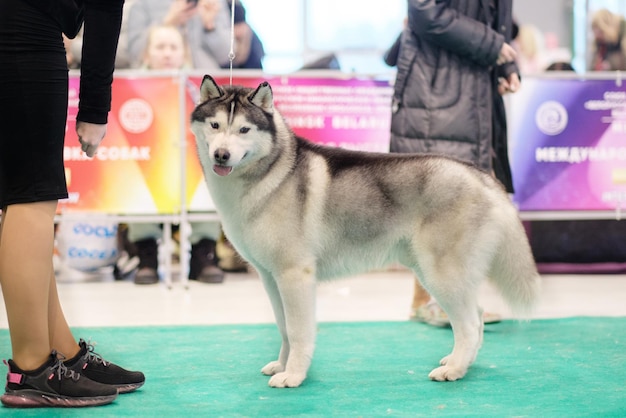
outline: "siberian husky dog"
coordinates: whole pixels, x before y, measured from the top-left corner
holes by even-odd
[[[452,381],[463,378],[482,344],[483,324],[477,297],[479,284],[488,277],[516,312],[527,314],[538,296],[540,281],[528,241],[516,210],[502,186],[490,175],[458,160],[430,155],[369,153],[321,146],[296,136],[274,106],[271,87],[266,81],[254,89],[237,86],[220,86],[207,74],[201,83],[200,102],[192,112],[191,123],[206,181],[228,239],[242,256],[256,268],[268,293],[282,339],[282,345],[277,359],[262,367],[271,387],[298,387],[306,377],[313,355],[316,336],[316,282],[361,273],[398,262],[412,270],[449,316],[454,338],[454,348],[428,376],[434,381]]]

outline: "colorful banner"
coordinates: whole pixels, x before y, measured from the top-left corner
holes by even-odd
[[[182,206],[182,181],[181,150],[185,151],[185,191],[187,210],[204,211],[213,209],[196,152],[195,139],[190,131],[188,117],[198,100],[201,76],[133,76],[115,77],[113,85],[113,99],[106,138],[93,159],[88,159],[80,149],[75,132],[79,79],[75,75],[70,78],[69,106],[66,143],[64,154],[70,198],[59,203],[60,212],[98,212],[112,214],[179,214]],[[521,90],[510,98],[509,109],[510,153],[516,193],[514,198],[521,211],[580,211],[611,210],[626,207],[626,87],[613,80],[538,78],[527,77]],[[322,77],[245,75],[235,77],[232,83],[255,88],[263,81],[270,81],[277,107],[297,134],[317,143],[359,150],[387,152],[389,145],[390,103],[393,87],[384,80],[326,78]],[[229,77],[224,76],[215,78],[221,85],[229,84]],[[179,140],[186,131],[185,142]]]
[[[256,76],[240,77],[233,77],[233,84],[254,88],[266,80],[270,83],[276,107],[296,134],[319,144],[366,151],[389,152],[392,85],[387,81],[364,79],[312,78],[293,76],[260,77]],[[188,200],[189,211],[202,211],[213,208],[202,174],[198,159],[195,157],[187,160]],[[188,89],[187,105],[190,110],[198,100],[201,77],[193,77],[189,80],[197,89]],[[218,84],[227,86],[230,82],[229,77],[214,77]],[[188,149],[195,149],[195,139],[189,130],[188,139]]]
[[[143,78],[135,77],[116,77],[113,83],[113,99],[108,121],[107,134],[93,159],[85,156],[78,143],[75,127],[78,104],[79,78],[70,77],[69,106],[64,155],[69,198],[60,202],[59,207],[60,212],[99,212],[113,214],[169,214],[179,212],[181,204],[181,177],[180,140],[182,123],[180,113],[180,76]]]
[[[519,92],[511,96],[509,116],[510,122],[510,152],[515,190],[515,200],[521,211],[578,211],[613,210],[626,207],[626,86],[613,80],[534,78],[526,78]]]
[[[184,75],[159,76],[134,73],[130,76],[116,76],[113,85],[113,98],[106,137],[93,160],[87,158],[80,148],[75,131],[78,97],[79,77],[70,77],[69,107],[64,156],[70,198],[59,203],[59,212],[97,212],[111,214],[163,215],[180,213],[182,205],[182,171],[181,150],[185,147],[185,182],[188,210],[205,211],[215,209],[206,187],[196,151],[195,139],[189,128],[189,115],[199,98],[200,76],[188,77]],[[389,147],[390,106],[392,89],[388,81],[307,77],[265,77],[257,75],[233,78],[233,83],[257,88],[262,81],[269,81],[272,87],[276,105],[296,133],[317,143],[354,149],[387,152]],[[215,78],[221,84],[230,83],[229,78],[225,76]],[[183,131],[187,135],[182,142]]]

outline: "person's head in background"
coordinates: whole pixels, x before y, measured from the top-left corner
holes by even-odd
[[[561,61],[556,61],[558,62],[554,62],[547,67],[545,71],[570,71],[575,72],[575,71],[573,67],[570,63]]]
[[[143,68],[154,70],[173,70],[178,69],[191,68],[191,61],[188,46],[182,33],[175,26],[165,25],[154,26],[149,29],[148,39],[143,59]]]
[[[613,45],[617,44],[619,42],[620,38],[621,23],[623,19],[620,15],[613,13],[606,9],[602,9],[595,12],[592,16],[591,26],[596,43],[601,43]]]
[[[594,48],[592,57],[591,68],[595,70],[605,71],[626,70],[626,23],[623,16],[612,12],[606,9],[601,9],[592,14],[591,26],[594,38]]]

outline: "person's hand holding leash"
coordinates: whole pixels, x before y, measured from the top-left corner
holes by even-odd
[[[79,121],[76,122],[76,131],[82,150],[90,158],[94,156],[99,145],[106,134],[107,128],[107,124],[97,124]]]

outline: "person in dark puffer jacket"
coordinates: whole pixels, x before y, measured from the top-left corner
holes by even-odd
[[[437,0],[408,0],[408,18],[400,39],[396,62],[397,70],[392,107],[390,151],[403,153],[412,152],[441,154],[473,163],[480,168],[494,174],[503,184],[509,193],[514,192],[508,158],[505,111],[502,94],[517,91],[520,85],[519,71],[514,61],[516,54],[510,44],[513,29],[512,12],[512,0],[460,0],[453,2]],[[438,326],[448,326],[449,322],[444,312],[416,279],[412,319]],[[498,322],[499,315],[484,315],[485,322]]]

